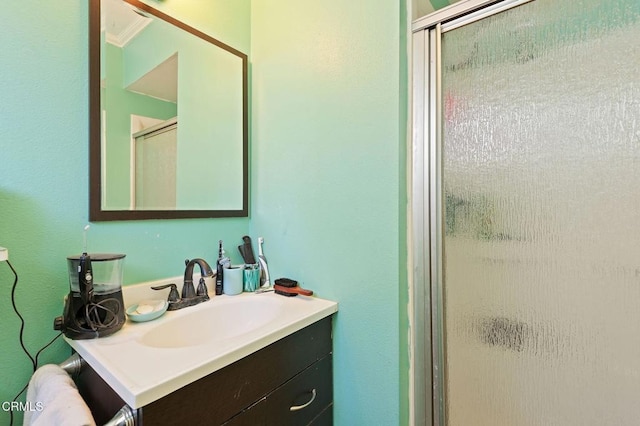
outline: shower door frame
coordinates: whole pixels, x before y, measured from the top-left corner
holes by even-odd
[[[443,33],[535,0],[462,0],[454,4],[417,20],[412,23],[412,61],[411,70],[412,92],[412,140],[410,164],[411,176],[411,218],[408,238],[411,242],[410,271],[411,286],[410,291],[411,356],[410,363],[410,424],[417,426],[442,426],[446,425],[445,394],[445,341],[443,287],[443,234],[442,165],[442,104],[441,81],[441,41]]]

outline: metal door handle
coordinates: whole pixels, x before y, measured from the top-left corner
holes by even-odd
[[[290,407],[290,411],[298,411],[303,409],[312,404],[316,397],[316,390],[314,387],[311,392],[312,394],[311,399],[306,403],[301,405],[293,406]]]

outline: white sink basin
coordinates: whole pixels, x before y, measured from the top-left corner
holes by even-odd
[[[251,298],[243,297],[229,297],[225,299],[218,298],[207,302],[203,302],[201,309],[188,311],[192,308],[183,308],[184,315],[166,320],[139,337],[138,342],[143,345],[156,348],[177,348],[202,345],[237,337],[261,327],[268,327],[270,322],[282,313],[284,305],[283,300],[255,295]]]
[[[163,397],[174,391],[214,372],[315,322],[336,312],[338,308],[338,303],[314,297],[283,297],[272,292],[261,294],[245,293],[233,296],[212,296],[210,301],[176,311],[169,311],[157,319],[147,322],[126,322],[121,330],[108,337],[86,340],[65,339],[118,394],[132,408],[139,408]],[[123,295],[126,307],[158,297],[159,293],[149,287],[181,281],[180,277],[123,287]]]

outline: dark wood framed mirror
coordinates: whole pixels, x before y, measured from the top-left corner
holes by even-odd
[[[89,155],[89,221],[197,218],[245,217],[248,213],[248,64],[247,55],[139,0],[89,0],[89,102],[90,128]]]

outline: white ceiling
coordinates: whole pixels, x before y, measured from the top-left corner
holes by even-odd
[[[135,11],[133,7],[126,3],[120,0],[103,0],[101,3],[101,20],[102,28],[106,35],[106,41],[119,47],[123,47],[143,29],[147,25],[151,22],[151,19],[143,16]]]

